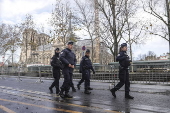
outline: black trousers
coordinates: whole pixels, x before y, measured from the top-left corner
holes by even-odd
[[[58,89],[59,91],[59,82],[61,74],[60,75],[60,70],[58,71],[53,72],[53,74],[54,80],[51,86],[49,87],[51,88],[55,87],[57,91]]]
[[[66,94],[67,92],[68,94],[70,87],[74,87],[73,80],[72,81],[73,73],[73,69],[68,68],[64,68],[63,70],[64,80],[62,87],[61,85],[61,90],[64,90]]]
[[[114,88],[116,91],[120,89],[124,84],[125,86],[125,94],[127,94],[128,95],[130,90],[130,86],[129,75],[128,69],[123,69],[125,68],[121,69],[123,68],[119,68],[119,77],[120,81]]]
[[[82,72],[82,78],[79,82],[78,85],[80,85],[85,81],[84,85],[85,89],[90,87],[90,78],[91,74],[90,76],[90,70],[86,70]]]

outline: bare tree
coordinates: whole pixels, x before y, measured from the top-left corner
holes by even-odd
[[[157,58],[156,54],[152,51],[148,51],[147,54],[142,54],[138,55],[138,59],[141,61],[146,61],[153,60],[157,60]]]
[[[94,55],[94,42],[96,38],[96,28],[95,24],[96,26],[95,19],[95,10],[94,3],[81,2],[80,0],[75,0],[75,1],[77,5],[79,10],[77,11],[79,11],[78,14],[79,14],[76,18],[81,29],[87,32],[91,42],[92,49],[92,53],[91,58],[92,56],[92,61],[93,63]]]
[[[1,24],[0,27],[0,55],[5,54],[5,53],[8,49],[5,45],[8,41],[9,39],[7,26],[9,26],[5,24]]]
[[[139,4],[136,3],[139,1],[133,0],[126,0],[125,3],[125,8],[124,13],[125,11],[126,24],[124,28],[124,31],[122,35],[123,35],[122,38],[129,44],[130,54],[131,60],[133,60],[132,45],[134,44],[138,45],[140,44],[144,44],[145,40],[146,42],[146,37],[144,33],[142,32],[144,32],[143,27],[144,29],[144,25],[141,24],[144,24],[140,21],[136,22],[132,21],[134,20],[133,16],[134,17],[136,13],[139,8]]]
[[[62,0],[58,0],[60,1],[57,1],[51,15],[52,16],[50,20],[50,23],[54,29],[55,30],[51,32],[53,33],[54,32],[55,37],[53,38],[57,38],[61,43],[62,41],[63,45],[67,45],[65,44],[70,40],[76,41],[74,33],[72,32],[72,28],[74,28],[74,22],[72,22],[74,18],[73,19],[73,14],[71,13],[70,4],[66,3],[62,3],[64,2]]]
[[[13,25],[8,25],[7,28],[7,33],[8,39],[6,44],[4,44],[4,48],[5,46],[7,51],[10,50],[12,54],[12,64],[13,66],[14,60],[13,55],[14,57],[14,52],[20,47],[21,41],[21,34],[19,26],[16,25],[12,26]]]
[[[100,36],[109,49],[113,55],[114,57],[114,61],[116,61],[116,57],[118,53],[118,45],[121,39],[122,39],[123,29],[124,28],[127,21],[126,19],[125,8],[126,1],[124,0],[97,0],[98,6],[99,6],[100,14],[100,20],[99,18],[100,26]]]
[[[156,54],[152,51],[148,51],[148,54],[146,55],[151,56],[155,56]]]
[[[142,56],[142,54],[139,54],[137,59],[140,61],[144,60]]]
[[[156,54],[152,51],[148,51],[147,56],[146,55],[145,60],[156,60]]]
[[[151,15],[157,19],[157,21],[162,22],[158,24],[160,25],[156,25],[155,23],[150,22],[149,27],[147,25],[146,30],[146,31],[150,33],[151,34],[158,36],[168,41],[169,41],[169,53],[170,51],[170,14],[169,1],[167,0],[148,0],[144,2],[143,3],[143,7],[144,11]]]
[[[22,41],[22,45],[24,45],[25,49],[24,48],[26,59],[25,63],[27,64],[28,62],[28,57],[27,59],[28,55],[28,51],[27,53],[28,49],[28,46],[31,45],[31,50],[35,47],[33,42],[34,42],[35,33],[34,26],[35,28],[35,23],[34,23],[32,15],[28,14],[27,14],[25,18],[25,21],[22,23],[21,24],[20,28],[22,31],[23,38]]]
[[[167,17],[168,19],[168,13],[167,11],[163,11],[163,7],[161,10],[158,8],[161,8],[160,4],[163,4],[161,5],[166,7],[164,7],[166,10],[167,4],[166,6],[166,1],[169,1],[167,0],[163,0],[165,1],[159,0],[148,0],[150,1],[143,2],[143,7],[144,11],[155,17],[159,20],[163,22],[165,24],[157,29],[157,31],[159,28],[159,31],[161,27],[162,29],[162,31],[160,32],[155,31],[156,29],[151,29],[153,30],[147,28],[147,29],[151,34],[159,36],[163,38],[168,41],[169,41],[168,34],[168,33],[167,29],[169,25],[167,19],[168,21]],[[149,26],[152,27],[154,26],[154,23],[153,25],[151,21]],[[167,28],[165,28],[166,25]]]

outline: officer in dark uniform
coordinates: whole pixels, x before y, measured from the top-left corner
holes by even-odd
[[[129,60],[129,57],[126,52],[127,50],[127,45],[128,44],[124,43],[122,45],[121,43],[120,51],[116,59],[118,61],[119,61],[120,66],[119,67],[119,77],[120,81],[114,88],[110,90],[113,96],[116,98],[116,96],[115,92],[118,90],[125,84],[125,98],[129,99],[133,99],[135,97],[130,96],[129,93],[130,89],[129,74],[128,68],[130,65],[131,60]]]
[[[63,70],[62,70],[64,77],[64,81],[62,87],[61,85],[61,90],[59,94],[60,96],[60,97],[64,98],[64,97],[68,98],[72,98],[72,96],[68,94],[69,92],[70,87],[74,87],[72,80],[73,72],[74,68],[76,64],[76,57],[74,53],[73,53],[71,49],[73,48],[73,42],[68,42],[67,47],[67,48],[63,50],[60,54],[60,59],[64,66]],[[65,91],[65,95],[64,93]]]
[[[54,85],[56,89],[56,94],[58,94],[60,92],[59,87],[59,80],[61,75],[60,70],[62,69],[61,65],[62,66],[61,62],[59,60],[59,52],[60,54],[59,48],[56,48],[55,51],[55,55],[52,57],[51,62],[52,69],[54,80],[54,81],[50,87],[49,88],[50,92],[53,93],[52,87],[53,89]]]
[[[94,71],[93,72],[94,75],[95,73],[94,68],[93,68],[91,60],[89,58],[90,54],[90,50],[88,49],[87,48],[85,56],[83,56],[80,64],[80,68],[79,72],[82,73],[82,78],[77,85],[77,87],[80,91],[80,87],[81,83],[83,83],[85,81],[84,87],[85,85],[85,89],[84,93],[87,94],[88,94],[92,93],[88,90],[93,90],[90,86],[90,78],[91,74],[90,76],[90,70]]]

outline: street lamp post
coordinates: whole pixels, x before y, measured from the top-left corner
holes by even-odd
[[[168,29],[169,43],[169,61],[170,59],[170,0],[166,0],[167,11],[168,21]]]

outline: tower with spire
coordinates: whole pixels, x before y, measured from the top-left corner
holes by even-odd
[[[100,53],[101,55],[100,50],[100,44],[99,29],[99,9],[98,5],[97,0],[94,0],[94,4],[95,18],[95,34],[96,38],[95,36],[94,47],[94,51],[95,49],[94,56],[94,61],[92,62],[99,63],[100,63],[101,58],[100,60]]]

